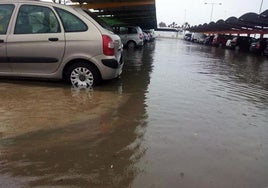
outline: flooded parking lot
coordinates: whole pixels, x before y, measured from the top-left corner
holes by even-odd
[[[0,80],[0,187],[89,187],[104,188],[109,187],[156,188],[169,187],[206,188],[210,187],[225,188],[268,188],[268,182],[268,77],[268,58],[217,48],[208,47],[171,39],[159,39],[153,43],[149,43],[141,50],[124,50],[125,64],[122,78],[103,83],[92,90],[78,89],[60,83],[38,81]]]

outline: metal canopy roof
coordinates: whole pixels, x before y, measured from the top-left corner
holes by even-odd
[[[139,26],[144,29],[153,29],[157,27],[155,1],[156,0],[72,0],[72,2],[79,2],[84,8],[96,10],[97,15],[110,23],[110,25],[126,25]]]
[[[194,27],[189,28],[189,31],[193,32],[197,32],[218,33],[230,33],[243,34],[241,33],[250,34],[268,34],[268,9],[260,14],[252,13],[250,12],[243,15],[238,18],[234,17],[230,17],[224,21],[223,19],[219,20],[215,23],[216,22],[210,22],[209,24],[205,24],[197,26],[192,26]]]
[[[260,14],[260,17],[264,18],[268,18],[268,9],[266,10]]]

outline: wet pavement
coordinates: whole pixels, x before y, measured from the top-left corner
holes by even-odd
[[[0,79],[0,187],[69,187],[118,188],[122,187],[143,188],[185,187],[190,188],[268,188],[268,156],[268,58],[223,49],[197,45],[180,40],[166,39],[159,39],[153,43],[147,44],[142,50],[124,50],[125,66],[120,79],[105,82],[92,90],[72,88],[59,82],[26,81]]]

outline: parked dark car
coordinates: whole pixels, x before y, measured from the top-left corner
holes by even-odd
[[[249,49],[250,51],[251,52],[259,54],[263,54],[264,52],[264,50],[268,44],[268,38],[260,38],[256,40],[257,41],[252,42]]]
[[[203,44],[206,45],[211,45],[214,37],[214,35],[210,36],[208,36],[204,39]]]
[[[249,51],[250,44],[253,42],[255,42],[256,39],[251,37],[243,36],[236,36],[238,37],[234,37],[231,42],[230,47],[233,49],[238,50]]]
[[[268,56],[268,43],[264,49],[263,54],[263,55]]]
[[[184,40],[188,41],[192,41],[191,40],[192,33],[186,33],[184,36]]]
[[[229,35],[217,34],[216,34],[213,39],[212,44],[214,46],[220,47],[224,47],[226,44],[227,40],[232,38],[233,37]]]

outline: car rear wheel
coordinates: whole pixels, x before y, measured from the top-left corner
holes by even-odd
[[[132,49],[136,47],[136,43],[132,41],[130,41],[127,43],[127,47],[130,49]]]
[[[90,87],[97,85],[100,81],[100,77],[96,68],[89,64],[84,62],[79,62],[81,63],[76,63],[70,66],[67,72],[66,77],[67,81],[71,83],[73,85],[77,87],[81,87],[85,88]]]

